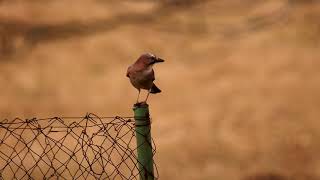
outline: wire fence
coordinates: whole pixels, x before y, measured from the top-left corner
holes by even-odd
[[[131,179],[139,179],[139,162],[137,158],[137,148],[134,118],[130,117],[99,117],[94,114],[88,114],[84,117],[57,117],[41,119],[24,119],[4,120],[0,122],[0,179]],[[152,151],[154,156],[156,150],[154,142],[152,140],[153,149]],[[158,174],[156,170],[155,175],[157,180]]]

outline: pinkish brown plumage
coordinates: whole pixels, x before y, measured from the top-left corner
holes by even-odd
[[[139,91],[137,100],[137,104],[138,102],[141,89],[143,89],[148,90],[148,94],[146,100],[143,102],[146,102],[150,93],[154,94],[162,92],[161,91],[153,82],[155,79],[154,71],[153,69],[153,65],[157,63],[164,62],[164,60],[160,58],[159,58],[154,55],[150,53],[146,53],[141,55],[135,63],[128,67],[126,76],[130,79],[131,84]]]

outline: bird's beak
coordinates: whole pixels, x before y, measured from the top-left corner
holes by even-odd
[[[156,58],[154,63],[158,63],[166,61],[160,58]]]

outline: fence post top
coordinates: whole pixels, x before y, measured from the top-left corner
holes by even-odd
[[[150,106],[145,102],[142,102],[134,104],[133,109],[136,110],[138,108],[147,108]]]
[[[144,102],[140,102],[142,103],[138,103],[134,104],[133,110],[134,112],[135,125],[138,126],[143,126],[150,125],[150,121],[149,106]]]

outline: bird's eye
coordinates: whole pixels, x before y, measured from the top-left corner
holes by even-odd
[[[155,57],[151,57],[149,61],[150,66],[151,65],[155,63],[156,62],[156,58]]]

